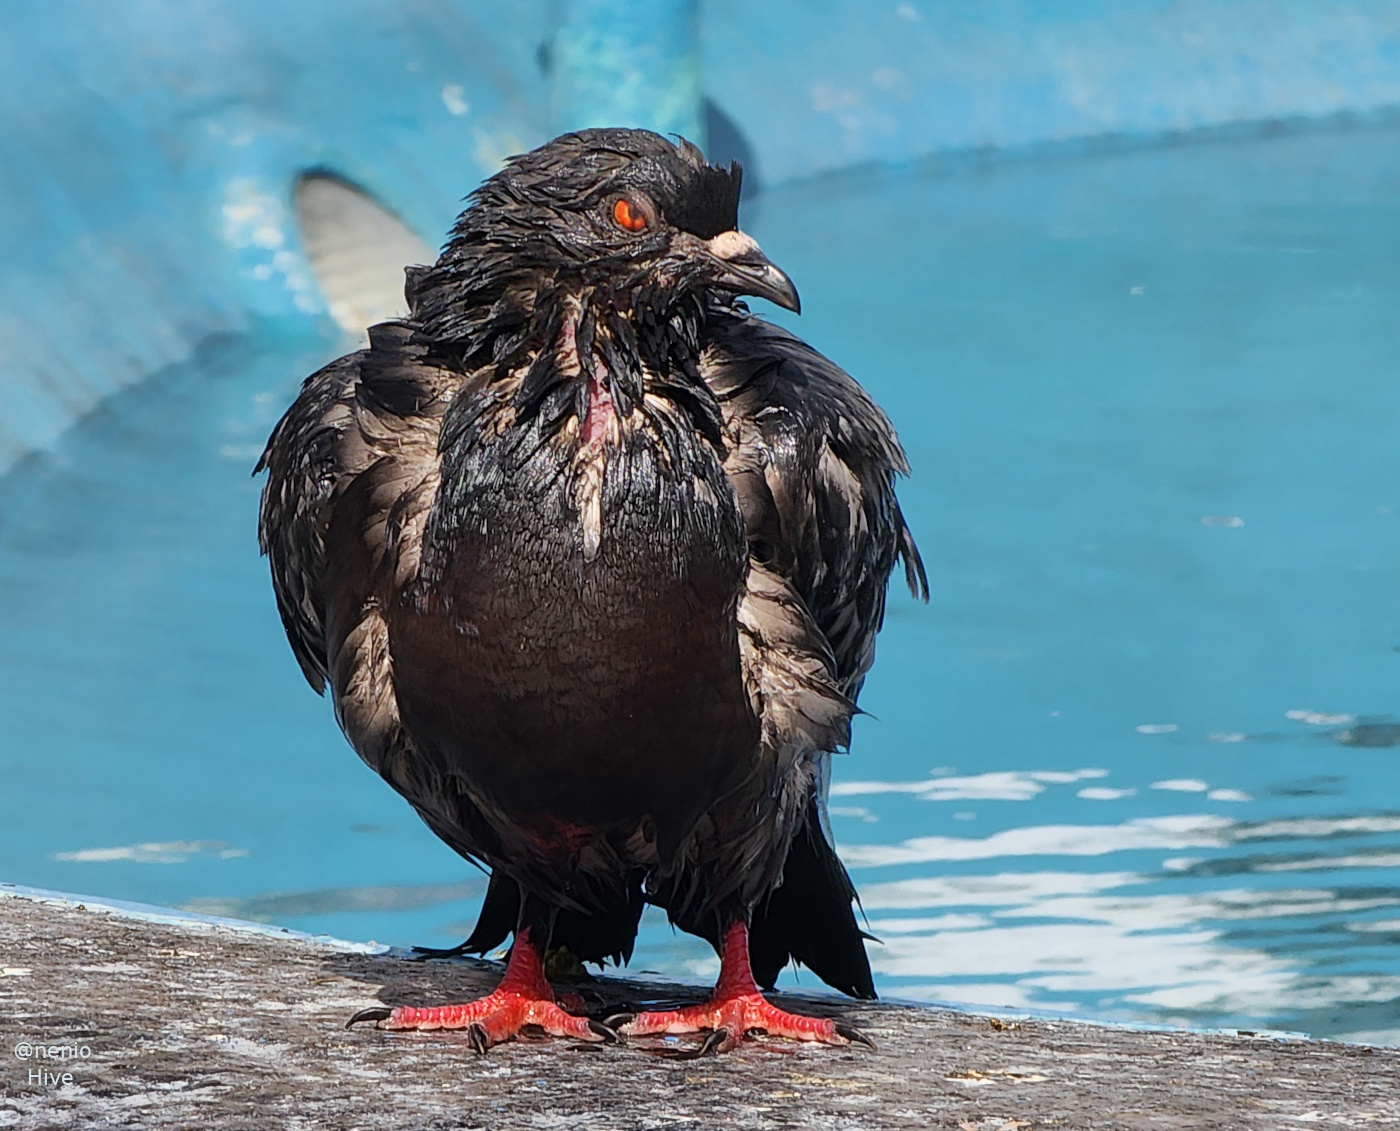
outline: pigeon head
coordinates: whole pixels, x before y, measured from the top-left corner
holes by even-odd
[[[410,270],[407,291],[413,318],[431,340],[461,345],[463,356],[499,364],[544,334],[557,333],[560,309],[594,310],[599,320],[623,318],[639,326],[668,324],[677,310],[702,311],[708,297],[760,296],[797,312],[800,301],[791,280],[765,257],[755,241],[737,228],[741,168],[710,166],[696,146],[682,139],[676,145],[652,131],[626,129],[593,129],[564,135],[532,152],[513,158],[472,195],[436,265]]]

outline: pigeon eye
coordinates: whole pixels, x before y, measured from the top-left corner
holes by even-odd
[[[612,213],[614,221],[621,227],[630,232],[637,233],[646,230],[650,225],[651,221],[645,209],[635,201],[624,197],[619,199],[613,204]]]

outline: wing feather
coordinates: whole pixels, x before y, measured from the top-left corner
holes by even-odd
[[[467,379],[428,363],[409,326],[385,324],[370,329],[370,348],[346,356],[311,376],[275,430],[256,470],[270,473],[263,492],[259,528],[260,547],[269,558],[278,607],[291,645],[309,682],[320,693],[330,683],[337,719],[359,756],[407,799],[440,837],[468,859],[478,859],[492,835],[463,787],[423,758],[401,722],[384,606],[417,575],[423,528],[439,483],[438,440],[445,408]]]
[[[745,510],[753,556],[758,564],[781,575],[791,585],[831,650],[833,678],[842,694],[854,700],[873,661],[875,638],[884,618],[886,584],[896,561],[902,557],[911,593],[926,599],[928,585],[919,553],[895,496],[895,478],[908,473],[908,463],[889,419],[851,377],[800,339],[754,317],[738,317],[716,339],[701,368],[725,407],[731,447],[727,468]]]

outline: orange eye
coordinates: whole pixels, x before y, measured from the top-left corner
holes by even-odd
[[[631,232],[640,232],[646,229],[649,224],[647,216],[634,204],[626,198],[619,198],[613,206],[613,218],[619,226]]]

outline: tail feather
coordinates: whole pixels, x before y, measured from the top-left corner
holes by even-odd
[[[644,902],[639,883],[629,883],[626,898],[602,913],[590,915],[561,910],[556,918],[550,940],[550,948],[565,947],[580,961],[601,963],[608,960],[620,965],[630,960]],[[476,926],[461,948],[464,953],[485,953],[502,945],[515,928],[519,912],[520,893],[518,884],[498,871],[493,872]]]
[[[858,897],[847,872],[826,837],[820,817],[820,801],[815,791],[810,801],[804,828],[793,840],[784,869],[782,884],[755,910],[750,931],[750,954],[756,980],[766,989],[771,989],[783,967],[791,960],[806,966],[830,986],[859,999],[873,999],[877,997],[863,939],[870,937],[858,927],[853,904]]]
[[[858,999],[877,998],[864,942],[869,936],[859,928],[855,912],[856,890],[825,833],[818,794],[813,791],[803,827],[793,839],[784,867],[783,882],[754,911],[750,928],[750,954],[755,978],[764,989],[771,989],[784,966],[793,961],[806,966],[831,987]],[[581,961],[624,963],[630,959],[644,900],[639,883],[631,883],[626,900],[604,914],[584,915],[561,910],[550,939],[551,947],[565,947]],[[520,897],[517,883],[498,872],[493,873],[476,927],[461,948],[466,953],[484,953],[502,945],[516,926]],[[718,944],[716,924],[677,924]]]

